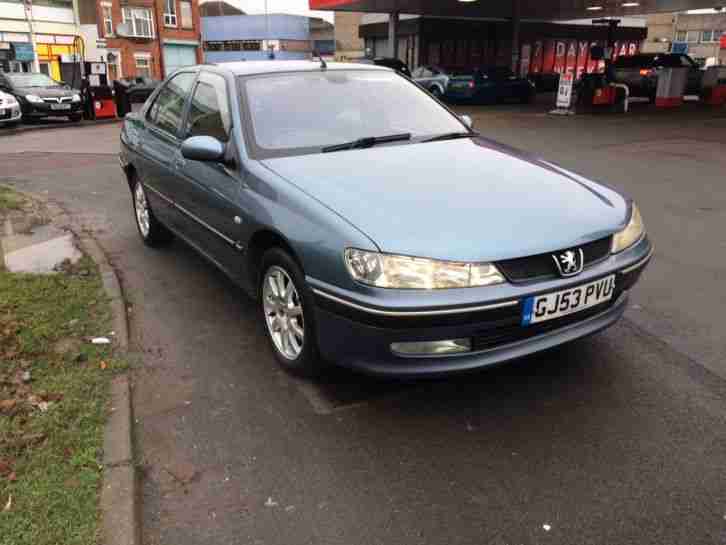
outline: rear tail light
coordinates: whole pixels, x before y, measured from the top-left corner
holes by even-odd
[[[641,69],[639,72],[641,76],[649,76],[654,74],[654,70],[650,69]]]

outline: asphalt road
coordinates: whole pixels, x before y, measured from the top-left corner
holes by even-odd
[[[696,339],[672,334],[702,311],[702,299],[694,298],[678,311],[673,301],[689,301],[680,294],[660,303],[655,296],[679,281],[680,265],[702,272],[698,243],[707,234],[666,204],[681,202],[684,191],[708,197],[720,232],[724,233],[721,157],[694,151],[677,163],[651,159],[645,179],[627,178],[657,232],[656,243],[667,269],[654,263],[635,293],[628,319],[603,334],[509,365],[460,378],[419,383],[377,382],[344,372],[333,373],[322,385],[296,381],[278,369],[269,353],[252,304],[220,274],[180,242],[158,252],[141,245],[133,223],[130,198],[115,157],[117,126],[41,131],[0,138],[0,181],[57,199],[96,233],[118,271],[130,303],[133,345],[139,358],[134,381],[135,438],[143,466],[143,527],[145,544],[482,544],[726,544],[726,382],[708,335],[692,324]],[[478,121],[503,139],[546,148],[565,165],[596,176],[626,172],[630,159],[622,150],[607,151],[591,133],[569,134],[555,120],[511,117],[507,110],[494,110],[495,115],[477,111]],[[692,291],[718,287],[723,270],[723,255],[708,266],[716,278]],[[687,191],[677,185],[668,170],[693,167]],[[682,217],[680,238],[665,240],[666,226]],[[679,241],[685,237],[696,247],[684,248]],[[711,292],[711,299],[723,298],[724,290]],[[681,262],[671,258],[684,249]],[[654,189],[655,179],[669,180]]]

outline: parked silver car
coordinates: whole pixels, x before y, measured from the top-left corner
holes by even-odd
[[[442,98],[445,93],[449,83],[450,77],[446,71],[439,67],[430,65],[417,67],[412,73],[412,79],[417,83],[428,91],[437,98]]]

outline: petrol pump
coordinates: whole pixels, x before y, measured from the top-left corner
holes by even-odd
[[[107,66],[106,62],[92,62],[86,61],[84,64],[84,78],[82,84],[82,89],[86,103],[86,117],[90,119],[97,119],[112,118],[116,117],[116,106],[114,100],[112,88],[108,85]]]
[[[615,30],[620,23],[620,19],[599,19],[591,21],[593,24],[608,25],[607,47],[592,47],[590,53],[592,60],[605,61],[605,68],[603,73],[583,74],[579,86],[577,103],[578,109],[591,112],[602,111],[621,113],[627,112],[629,91],[626,85],[615,83],[613,61],[615,47]]]

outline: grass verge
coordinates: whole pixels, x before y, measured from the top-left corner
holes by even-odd
[[[93,345],[90,338],[109,334],[110,313],[97,269],[89,258],[85,257],[78,263],[52,275],[13,274],[0,269],[0,545],[92,544],[98,541],[98,496],[102,477],[101,452],[109,383],[114,373],[123,369],[126,364],[114,358],[110,345]]]
[[[0,214],[11,211],[20,210],[25,202],[22,196],[6,187],[0,186]]]

